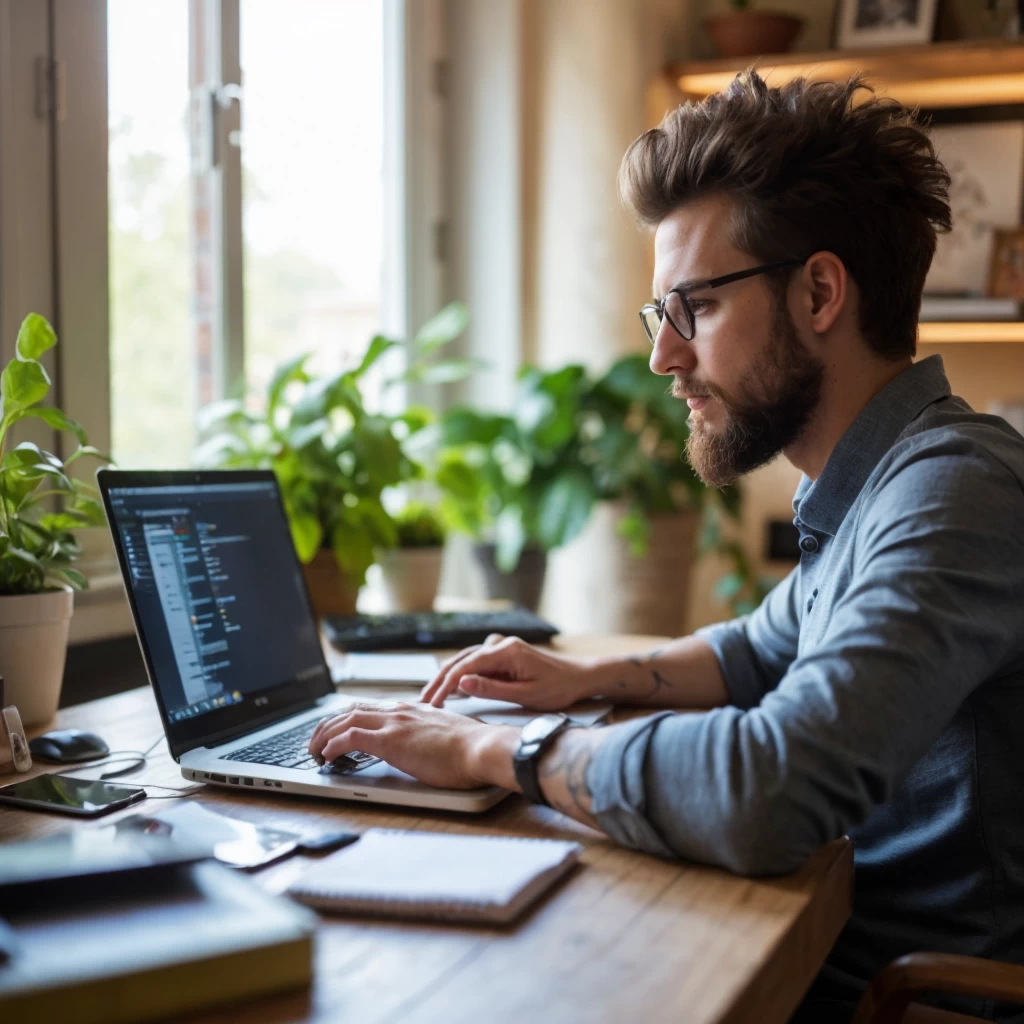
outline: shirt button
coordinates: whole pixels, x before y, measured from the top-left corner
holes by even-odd
[[[817,539],[811,535],[808,534],[801,537],[799,543],[801,550],[807,553],[813,553],[817,552],[819,545]]]

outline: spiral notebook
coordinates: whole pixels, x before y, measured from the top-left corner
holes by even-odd
[[[357,842],[325,858],[291,885],[287,893],[302,903],[324,910],[377,914],[387,916],[498,923],[509,923],[573,868],[582,849],[579,843],[555,840],[382,829],[368,829]]]

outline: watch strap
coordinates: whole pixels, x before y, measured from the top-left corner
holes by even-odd
[[[571,720],[562,714],[560,722],[554,723],[551,729],[538,739],[521,742],[513,758],[513,767],[516,780],[525,797],[533,803],[551,807],[544,795],[539,782],[538,766],[541,757],[551,746],[557,737],[571,725]]]

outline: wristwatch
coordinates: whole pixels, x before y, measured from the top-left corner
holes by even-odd
[[[572,724],[567,716],[560,714],[545,714],[529,721],[521,730],[519,746],[513,758],[513,764],[516,781],[527,798],[534,803],[550,806],[541,789],[538,778],[538,764],[541,756],[552,744],[557,736]]]

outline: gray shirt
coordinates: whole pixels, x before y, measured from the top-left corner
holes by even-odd
[[[950,392],[940,357],[932,356],[903,371],[868,404],[838,443],[818,480],[802,479],[793,501],[802,561],[753,614],[698,631],[717,653],[731,703],[705,713],[660,713],[620,726],[598,750],[587,773],[596,817],[614,840],[660,855],[716,864],[744,874],[785,873],[798,867],[817,846],[848,833],[855,844],[855,910],[818,983],[849,999],[886,961],[911,950],[938,950],[1024,961],[1024,440],[1001,419],[979,414]],[[992,1004],[957,1003],[971,1012],[1002,1017]]]

